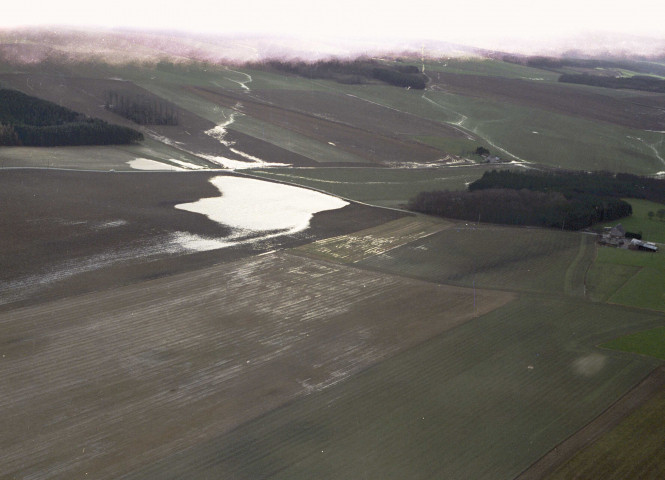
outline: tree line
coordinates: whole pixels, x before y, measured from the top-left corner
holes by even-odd
[[[131,128],[109,124],[101,119],[91,118],[62,106],[10,89],[0,89],[0,146],[63,146],[125,144],[135,143],[143,140],[143,134]]]
[[[532,56],[527,57],[511,55],[502,55],[501,59],[506,62],[519,64],[542,69],[558,71],[566,67],[585,69],[612,69],[627,70],[647,74],[665,75],[665,65],[644,60],[633,60],[614,58],[616,59],[558,57]]]
[[[481,178],[471,183],[468,187],[470,191],[495,188],[524,189],[547,192],[552,191],[560,192],[567,196],[583,193],[596,196],[619,198],[637,198],[665,204],[665,180],[626,173],[566,171],[539,171],[533,170],[521,172],[506,170],[493,170],[484,173]]]
[[[141,125],[178,125],[178,111],[174,105],[162,99],[152,96],[136,94],[126,94],[114,90],[106,92],[105,98],[105,108],[134,122]]]
[[[562,74],[558,80],[559,82],[580,84],[617,89],[629,89],[652,92],[665,93],[665,80],[649,76],[637,75],[630,77],[616,77],[595,75],[583,74]]]
[[[631,215],[633,207],[619,197],[645,198],[655,201],[665,201],[665,182],[659,180],[627,174],[596,173],[592,174],[573,172],[561,173],[496,171],[484,173],[480,180],[470,184],[468,190],[459,192],[440,191],[422,192],[408,202],[407,208],[413,211],[450,218],[513,225],[524,225],[575,230],[586,228],[596,223],[612,221]]]
[[[498,189],[456,192],[440,191],[422,192],[410,200],[407,206],[409,210],[449,218],[512,225],[534,226],[572,230],[577,230],[588,227],[596,223],[610,221],[630,215],[632,211],[631,205],[621,199],[605,198],[588,195],[580,195],[569,198],[558,192],[541,192],[528,190]]]
[[[331,60],[312,62],[271,60],[258,64],[249,65],[255,68],[261,68],[283,72],[308,78],[329,79],[346,84],[362,84],[374,80],[405,88],[424,89],[427,82],[427,77],[419,71],[417,66],[409,65],[390,64],[370,59],[359,59],[351,61]]]

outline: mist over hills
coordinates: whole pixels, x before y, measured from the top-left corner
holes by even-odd
[[[349,39],[327,36],[302,38],[296,35],[220,34],[204,34],[161,30],[103,29],[51,27],[28,27],[24,28],[0,29],[0,61],[16,65],[46,62],[99,61],[113,64],[137,62],[148,63],[164,60],[180,63],[193,61],[213,63],[240,64],[271,59],[315,61],[332,58],[348,60],[361,56],[380,57],[424,57],[431,58],[458,57],[501,57],[508,54],[523,57],[534,55],[558,57],[621,59],[627,58],[654,61],[665,60],[665,40],[631,35],[579,35],[562,42],[549,42],[536,39],[528,45],[523,42],[498,42],[495,49],[481,48],[438,40],[406,38]]]

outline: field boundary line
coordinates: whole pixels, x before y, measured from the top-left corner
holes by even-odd
[[[545,478],[556,471],[580,452],[594,443],[618,425],[660,391],[665,385],[665,366],[660,366],[653,370],[635,386],[583,427],[561,442],[517,476],[514,480],[540,480]]]
[[[580,238],[580,242],[576,256],[569,265],[564,276],[564,294],[571,295],[578,296],[574,294],[573,278],[576,269],[584,257],[587,250],[587,240],[585,236],[581,234]],[[582,297],[586,297],[586,287],[583,281],[584,291]],[[586,278],[586,270],[583,277]]]
[[[611,301],[613,297],[614,297],[623,289],[638,275],[648,267],[642,266],[635,266],[639,268],[635,273],[625,280],[623,284],[618,287],[611,295],[609,295],[605,302],[609,304],[624,305],[620,303]],[[632,306],[635,308],[649,310],[642,307]],[[630,264],[625,266],[631,266]],[[622,265],[624,264],[619,264]]]
[[[591,300],[588,297],[587,283],[588,275],[590,270],[596,263],[598,259],[598,245],[594,241],[593,245],[594,251],[592,260],[587,267],[584,273],[583,284],[584,290],[584,294],[583,298],[586,300]]]
[[[361,261],[387,253],[398,248],[403,247],[412,243],[429,237],[433,235],[437,234],[454,226],[454,224],[447,225],[443,224],[438,230],[428,233],[420,237],[408,240],[406,242],[392,246],[385,250],[376,253],[355,261],[351,262],[351,264],[356,264]]]

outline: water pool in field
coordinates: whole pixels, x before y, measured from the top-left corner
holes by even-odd
[[[195,202],[179,204],[175,208],[205,215],[211,220],[231,228],[233,232],[230,236],[223,238],[205,238],[195,235],[183,233],[178,235],[178,240],[185,248],[193,250],[208,250],[263,240],[281,235],[292,235],[307,229],[314,214],[322,211],[340,209],[349,203],[333,196],[299,187],[243,177],[220,175],[209,180],[220,192],[222,196],[202,199]]]

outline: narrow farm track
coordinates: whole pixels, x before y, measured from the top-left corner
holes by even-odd
[[[510,293],[476,291],[467,289],[436,285],[297,257],[280,252],[108,291],[80,296],[0,314],[0,327],[2,355],[0,405],[5,424],[0,436],[0,470],[10,478],[115,478],[225,432],[296,397],[324,390],[370,365],[499,306],[514,298]]]

